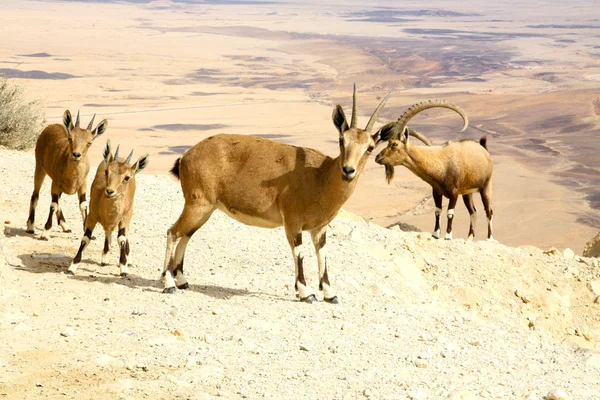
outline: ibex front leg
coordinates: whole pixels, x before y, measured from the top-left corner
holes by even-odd
[[[60,195],[60,190],[58,186],[53,181],[51,188],[51,204],[48,218],[46,223],[44,227],[44,231],[40,237],[40,240],[49,240],[49,232],[52,227],[52,218],[54,213],[60,211],[59,207],[59,203],[58,203]]]
[[[56,212],[57,223],[61,226],[62,230],[66,233],[70,233],[72,231],[71,230],[67,224],[63,213],[59,203],[57,202],[58,206]],[[60,202],[60,198],[62,193],[58,193],[58,199]]]
[[[123,225],[120,222],[119,227],[118,235],[117,239],[120,250],[120,261],[119,259],[120,275],[122,277],[128,277],[129,255],[130,252],[128,239],[127,237],[128,231],[128,227]]]
[[[84,183],[78,190],[79,206],[82,218],[83,225],[85,228],[86,219],[87,221],[88,211],[88,204],[86,194],[86,187]]]
[[[435,190],[433,190],[433,197],[435,205],[435,224],[434,231],[432,235],[435,239],[439,239],[441,235],[440,219],[442,211],[442,202],[443,198],[442,195]]]
[[[327,265],[326,232],[327,226],[310,232],[312,241],[314,245],[318,263],[319,273],[319,290],[323,291],[324,297],[324,301],[334,304],[338,304],[338,297],[336,296],[334,291],[331,287],[328,275]]]
[[[447,229],[445,239],[447,240],[451,240],[452,238],[452,224],[456,205],[458,197],[456,197],[458,196],[453,194],[451,198],[450,196],[447,214],[448,223],[447,221]]]
[[[295,289],[297,290],[300,300],[309,303],[317,301],[316,295],[314,290],[306,285],[306,282],[303,269],[303,264],[304,256],[302,252],[299,248],[302,244],[302,231],[291,232],[286,229],[286,235],[291,248],[295,264]]]
[[[90,242],[95,225],[94,222],[93,226],[89,226],[85,230],[84,236],[81,241],[80,247],[69,268],[65,273],[70,275],[74,275],[78,268],[78,266],[81,261],[83,252]]]

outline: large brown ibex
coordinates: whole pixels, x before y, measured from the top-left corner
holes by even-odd
[[[89,160],[87,156],[87,152],[94,139],[104,133],[107,127],[107,119],[101,121],[93,131],[92,128],[95,114],[86,129],[80,128],[79,111],[74,125],[70,111],[66,110],[63,115],[63,124],[53,124],[46,127],[42,132],[37,140],[35,152],[36,162],[34,177],[34,188],[30,204],[29,217],[27,223],[27,233],[34,233],[35,211],[39,197],[39,191],[47,174],[52,179],[51,192],[52,201],[49,216],[40,239],[49,240],[49,231],[52,226],[52,217],[55,212],[57,220],[64,232],[70,232],[59,204],[59,199],[63,193],[71,195],[77,192],[79,197],[79,205],[84,225],[87,214],[86,187],[86,180],[89,169]]]
[[[438,239],[441,233],[440,222],[443,195],[449,199],[446,239],[452,239],[452,223],[457,199],[461,194],[471,217],[468,240],[473,240],[476,221],[476,211],[472,196],[473,192],[480,192],[488,221],[488,238],[492,239],[492,223],[493,213],[491,205],[492,187],[492,161],[487,149],[485,136],[478,142],[471,139],[464,139],[457,142],[450,141],[441,146],[420,147],[410,145],[408,138],[409,134],[408,121],[422,110],[434,107],[445,107],[454,110],[463,117],[465,130],[468,124],[466,114],[458,107],[443,101],[436,100],[418,104],[410,108],[396,121],[384,125],[380,130],[381,140],[389,140],[387,147],[377,155],[376,162],[385,166],[388,183],[393,179],[394,166],[403,165],[432,186],[435,205],[435,225],[433,236]]]
[[[130,248],[128,239],[129,225],[132,217],[136,183],[135,175],[148,165],[148,154],[141,157],[132,165],[130,165],[133,150],[125,160],[118,157],[119,149],[118,146],[113,157],[109,140],[103,150],[103,159],[98,168],[90,192],[90,212],[85,222],[84,233],[79,249],[67,273],[73,275],[76,271],[81,260],[83,251],[91,240],[93,231],[97,223],[101,224],[105,232],[105,239],[101,265],[107,265],[106,258],[110,248],[112,233],[118,226],[118,234],[117,238],[120,250],[120,275],[124,277],[128,276],[128,267],[131,263]]]
[[[390,94],[384,98],[374,112],[364,130],[357,127],[356,90],[354,86],[352,117],[349,123],[341,106],[337,105],[333,112],[333,122],[339,132],[340,155],[333,159],[316,150],[288,145],[252,136],[238,135],[217,135],[201,141],[177,160],[171,172],[180,179],[185,202],[184,208],[180,216],[167,232],[167,240],[163,274],[164,292],[169,293],[175,292],[176,288],[184,289],[189,287],[182,270],[185,250],[191,237],[209,218],[216,209],[245,224],[268,228],[284,227],[296,267],[295,286],[301,301],[312,302],[317,300],[315,291],[306,284],[303,267],[303,254],[298,249],[302,242],[302,231],[309,231],[316,252],[319,270],[319,289],[323,291],[324,301],[337,304],[338,298],[330,284],[325,254],[327,224],[333,219],[354,190],[359,176],[371,152],[380,141],[379,134],[370,134],[379,114]]]

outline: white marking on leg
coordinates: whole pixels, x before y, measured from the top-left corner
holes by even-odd
[[[108,264],[108,253],[104,253],[103,251],[101,258],[101,264],[105,265]]]
[[[446,241],[447,240],[451,240],[452,238],[452,232],[447,232],[445,236]]]
[[[336,296],[335,292],[327,283],[323,282],[323,277],[325,273],[326,265],[327,249],[327,245],[325,245],[319,250],[317,250],[317,257],[319,272],[319,276],[322,288],[323,294],[325,299],[331,299]],[[328,275],[329,277],[329,271],[327,271]]]
[[[178,271],[177,275],[175,276],[175,280],[176,284],[178,287],[183,285],[187,283],[188,282],[184,275],[185,274],[181,271]]]
[[[436,206],[435,211],[435,216],[437,217],[441,215],[442,211],[442,209],[441,208],[437,208]]]
[[[170,288],[174,288],[176,285],[172,275],[170,271],[166,271],[164,277],[162,278],[163,280],[165,290],[166,289]]]
[[[296,250],[299,246],[294,248],[292,252],[293,254],[296,267],[296,289],[300,298],[301,299],[305,299],[315,294],[314,290],[307,286],[301,283],[299,279],[299,265],[301,262],[303,266],[304,255],[302,251],[299,251],[296,255]],[[303,276],[304,274],[304,267],[303,269]]]
[[[43,233],[41,234],[40,239],[45,240],[49,240],[49,230],[44,229]]]
[[[450,219],[452,219],[454,215],[454,211],[456,210],[453,209],[449,209],[447,213],[447,217]]]
[[[72,262],[68,269],[68,271],[72,273],[73,274],[75,274],[77,270],[78,266],[78,263],[76,264]]]
[[[120,269],[120,273],[121,275],[126,274],[128,274],[128,266],[126,262],[125,264],[121,264],[119,265]]]
[[[51,206],[53,212],[59,211],[59,207],[58,203],[54,202],[53,203],[52,201]]]
[[[125,235],[119,235],[117,239],[119,247],[125,245],[127,238]]]
[[[441,234],[441,229],[439,229],[437,230],[432,233],[432,237],[433,237],[437,239],[439,239]]]
[[[87,211],[88,207],[88,202],[86,201],[84,201],[79,204],[80,211],[82,212],[82,213],[86,211]]]

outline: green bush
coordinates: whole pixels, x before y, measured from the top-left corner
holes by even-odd
[[[24,100],[23,91],[21,87],[11,83],[5,78],[0,77],[0,145],[9,149],[22,150],[28,149],[34,146],[46,121],[45,117],[41,109],[38,101],[28,102]]]

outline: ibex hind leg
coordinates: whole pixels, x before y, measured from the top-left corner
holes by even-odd
[[[474,195],[470,194],[463,195],[463,200],[468,211],[470,215],[470,226],[467,241],[473,241],[475,233],[474,229],[476,225],[477,218],[476,209],[473,200],[473,196]]]
[[[484,188],[481,193],[482,200],[488,221],[488,240],[494,240],[493,235],[492,220],[493,220],[492,197],[492,184],[490,179]]]
[[[34,227],[35,217],[35,211],[39,198],[39,193],[42,185],[46,176],[45,172],[41,166],[36,165],[34,176],[34,189],[31,198],[29,212],[29,216],[27,222],[27,233],[35,233]]]
[[[191,205],[186,204],[179,218],[167,232],[167,241],[162,279],[164,286],[163,293],[175,293],[176,287],[180,289],[187,289],[189,285],[183,271],[183,264],[185,251],[190,239],[192,235],[206,223],[216,208],[212,205],[207,203],[199,203],[197,202]],[[175,251],[172,250],[175,246]]]

